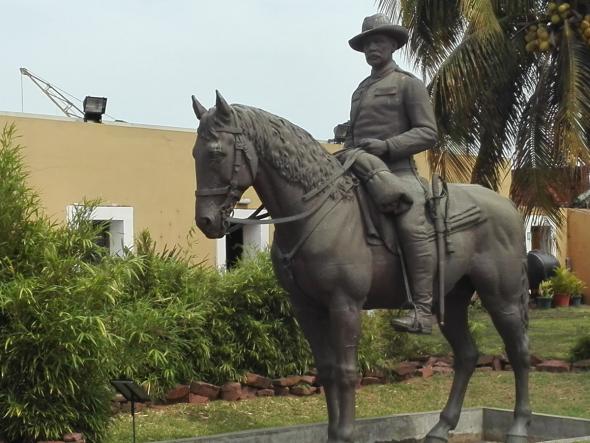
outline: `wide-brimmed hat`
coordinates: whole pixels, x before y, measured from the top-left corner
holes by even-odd
[[[395,39],[398,44],[398,48],[404,46],[408,40],[408,30],[402,26],[393,24],[387,15],[380,13],[364,18],[362,26],[362,32],[348,41],[351,48],[357,51],[364,52],[364,39],[368,36],[379,33],[388,35]]]

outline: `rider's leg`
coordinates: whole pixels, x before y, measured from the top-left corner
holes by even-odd
[[[396,217],[396,224],[403,253],[415,309],[409,311],[407,315],[393,321],[394,327],[400,331],[431,334],[432,326],[431,312],[432,308],[433,281],[436,262],[436,251],[434,242],[428,238],[424,196],[419,192],[413,195],[414,204],[409,211]]]

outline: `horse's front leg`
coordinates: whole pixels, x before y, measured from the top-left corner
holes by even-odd
[[[335,435],[329,435],[329,443],[349,443],[353,441],[353,437],[355,414],[355,389],[358,375],[357,370],[357,348],[360,336],[360,319],[361,307],[357,301],[347,297],[334,297],[331,302],[329,310],[330,320],[330,329],[329,333],[335,360],[332,385],[338,393],[339,405],[339,412],[338,423]]]
[[[306,338],[310,344],[318,374],[319,382],[323,386],[328,412],[328,441],[336,441],[339,423],[340,404],[338,388],[335,383],[334,372],[336,362],[330,339],[330,318],[328,309],[314,301],[302,296],[292,295],[291,299],[297,320],[303,331]]]

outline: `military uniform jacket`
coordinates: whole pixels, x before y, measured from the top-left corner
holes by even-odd
[[[351,104],[350,125],[345,146],[353,148],[362,138],[372,138],[386,141],[388,150],[382,160],[393,170],[401,170],[413,167],[413,155],[433,147],[437,140],[437,130],[432,105],[423,82],[393,63],[388,69],[376,76],[371,76],[362,81],[352,96]]]

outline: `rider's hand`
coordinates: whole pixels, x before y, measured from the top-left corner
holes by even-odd
[[[387,152],[387,146],[386,142],[381,140],[369,138],[364,138],[359,141],[358,146],[362,148],[366,151],[370,153],[379,157],[384,156]]]

